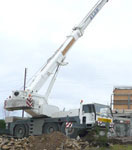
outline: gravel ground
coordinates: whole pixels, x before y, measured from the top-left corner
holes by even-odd
[[[16,139],[5,136],[1,136],[0,139],[0,150],[83,150],[87,150],[88,146],[89,148],[89,143],[87,141],[83,142],[80,138],[79,140],[71,139],[62,134],[63,133],[57,132],[55,132],[51,134],[46,134],[39,136],[31,136],[27,138],[20,139]]]
[[[19,139],[15,139],[5,135],[1,136],[0,137],[0,150],[97,150],[112,150],[110,149],[114,150],[114,148],[115,143],[116,144],[121,145],[126,147],[128,144],[131,145],[132,145],[132,137],[127,137],[119,138],[119,137],[108,139],[110,140],[103,139],[103,140],[99,138],[99,140],[96,140],[90,137],[91,136],[86,136],[85,138],[81,139],[79,138],[75,139],[71,139],[59,132],[53,132],[55,133],[40,135],[42,136],[31,136],[27,138]],[[119,149],[119,145],[116,149],[115,150]],[[124,150],[123,148],[120,150]],[[94,146],[94,148],[91,147]],[[126,148],[125,150],[127,150]]]

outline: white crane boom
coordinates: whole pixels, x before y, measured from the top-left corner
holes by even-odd
[[[60,47],[50,59],[48,59],[47,63],[40,71],[31,83],[26,89],[25,91],[13,91],[12,93],[12,97],[9,97],[9,99],[5,100],[5,109],[10,111],[17,110],[21,110],[23,109],[32,116],[44,115],[49,116],[51,117],[53,113],[58,112],[59,112],[59,108],[48,104],[47,99],[54,83],[55,81],[59,66],[62,65],[64,65],[64,60],[68,51],[74,44],[83,34],[86,28],[96,15],[106,3],[109,0],[99,0],[91,10],[79,24],[79,25],[73,28],[72,33],[68,36],[64,42]],[[47,80],[51,74],[53,74],[55,71],[55,74],[52,79],[46,94],[45,97],[41,95],[37,94],[37,93],[41,88]]]
[[[76,28],[81,30],[80,31],[82,34],[86,28],[93,19],[101,9],[106,3],[107,2],[110,0],[99,0],[91,10],[80,23]]]
[[[99,0],[96,4],[92,9],[80,23],[79,25],[74,28],[70,36],[68,36],[66,40],[56,52],[50,59],[44,67],[40,72],[36,78],[35,78],[27,89],[34,92],[38,92],[51,74],[53,74],[53,72],[59,64],[61,64],[65,57],[68,51],[73,45],[77,39],[83,35],[84,31],[89,24],[95,16],[105,4],[109,0]]]

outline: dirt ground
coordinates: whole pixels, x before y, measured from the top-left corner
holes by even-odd
[[[27,138],[20,139],[16,139],[5,136],[1,136],[0,139],[0,150],[79,150],[83,149],[84,150],[88,147],[89,147],[89,143],[86,141],[87,142],[83,142],[80,138],[79,140],[71,139],[66,136],[63,134],[59,132],[53,132],[55,133],[40,135],[42,136],[31,136]]]
[[[55,150],[55,149],[60,147],[62,143],[63,145],[66,141],[67,137],[59,132],[54,132],[54,133],[46,135],[38,136],[34,137],[36,136],[32,136],[28,138],[29,144],[30,142],[30,148],[31,146],[32,150],[45,150],[43,149],[50,150]]]
[[[71,139],[59,132],[54,132],[50,134],[46,134],[39,136],[31,136],[27,138],[19,139],[15,139],[11,137],[4,136],[4,135],[0,137],[0,150],[132,150],[132,137],[117,138],[108,140],[103,138],[99,138],[99,140],[96,140],[88,136],[82,139],[79,138],[79,137],[76,139]]]

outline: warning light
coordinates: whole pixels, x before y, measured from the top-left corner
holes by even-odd
[[[80,102],[82,105],[83,101],[83,100],[81,100]]]
[[[27,95],[30,97],[31,97],[31,94]]]

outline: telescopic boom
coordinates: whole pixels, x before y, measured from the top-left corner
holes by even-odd
[[[106,3],[109,0],[99,0],[91,10],[79,24],[78,26],[74,27],[73,31],[72,32],[67,38],[61,46],[49,60],[45,66],[42,69],[36,77],[31,83],[27,90],[35,92],[38,92],[44,84],[50,75],[53,74],[54,71],[58,66],[59,65],[63,64],[63,62],[67,53],[69,50],[78,39],[79,38],[82,36],[85,30],[90,23],[97,14]]]
[[[48,61],[47,61],[46,65],[42,68],[32,81],[30,85],[23,91],[24,90],[14,91],[12,92],[12,96],[5,100],[5,109],[10,111],[19,110],[23,110],[32,116],[37,116],[42,115],[50,117],[56,112],[59,112],[59,108],[48,104],[48,98],[53,87],[58,71],[61,65],[65,65],[64,60],[67,54],[70,49],[74,44],[83,34],[86,28],[93,19],[101,9],[108,1],[109,0],[99,0],[91,10],[79,24],[73,29],[71,34],[68,36],[64,42],[60,47]],[[44,96],[43,96],[37,93],[42,87],[50,76],[50,75],[54,73],[53,77]]]

